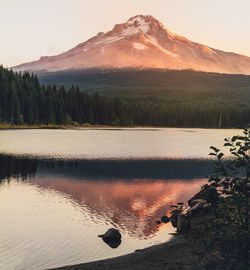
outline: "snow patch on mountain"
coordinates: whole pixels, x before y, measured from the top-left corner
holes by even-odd
[[[104,39],[99,41],[94,44],[96,45],[103,45],[115,42],[124,38],[123,36],[114,36],[105,38]]]
[[[217,55],[217,53],[212,49],[206,46],[203,46],[203,51],[204,51],[209,54],[214,55],[212,54]]]
[[[142,33],[146,34],[149,30],[150,28],[150,22],[147,22],[144,17],[140,16],[136,16],[127,21],[126,26],[127,26],[126,29],[123,30],[122,35],[129,36],[137,34]]]
[[[136,28],[133,24],[133,26],[129,26],[125,29],[123,30],[122,35],[125,36],[130,36],[135,35],[141,33],[142,33],[146,34],[149,30],[149,24],[143,24],[145,25],[141,25],[137,27]]]
[[[169,56],[173,56],[171,57],[177,58],[180,56],[176,54],[171,52],[160,45],[160,44],[155,37],[148,35],[147,34],[147,39],[149,43],[150,43],[156,47],[164,53]]]
[[[145,45],[141,43],[135,42],[133,44],[135,49],[140,50],[145,50],[149,48]]]

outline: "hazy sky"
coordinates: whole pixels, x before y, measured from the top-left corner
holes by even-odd
[[[5,66],[10,66],[37,59],[41,56],[57,54],[69,49],[95,35],[96,33],[109,31],[116,23],[120,23],[137,14],[152,15],[158,19],[171,31],[184,36],[194,41],[219,49],[236,52],[250,56],[250,0],[129,0],[0,0],[0,62]]]

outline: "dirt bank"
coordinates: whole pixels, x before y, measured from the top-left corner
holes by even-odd
[[[205,222],[208,222],[208,216],[204,216],[193,218],[191,222],[192,228],[188,233],[182,234],[177,234],[172,241],[151,247],[123,256],[89,263],[85,263],[77,265],[60,267],[55,269],[66,270],[131,270],[171,270],[184,270],[215,269],[211,260],[207,261],[204,261],[204,252],[195,241],[195,237],[200,227],[204,225]]]

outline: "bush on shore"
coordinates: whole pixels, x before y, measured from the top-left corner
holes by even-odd
[[[211,221],[206,228],[206,237],[204,244],[208,253],[213,256],[219,258],[224,269],[237,270],[249,270],[249,245],[250,241],[249,224],[249,208],[250,186],[250,129],[245,129],[241,135],[225,139],[224,147],[229,148],[230,155],[230,159],[224,159],[224,153],[215,147],[211,147],[212,151],[211,155],[215,156],[217,160],[215,163],[215,172],[209,178],[210,185],[215,187],[221,195],[218,202],[212,210],[211,214],[212,216]]]

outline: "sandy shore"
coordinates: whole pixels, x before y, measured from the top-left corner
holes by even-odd
[[[175,236],[172,241],[140,250],[130,254],[110,259],[76,265],[59,267],[57,270],[127,270],[171,270],[184,270],[215,269],[215,268],[204,267],[201,263],[200,257],[203,253],[193,240],[197,230],[197,227],[204,223],[204,217],[202,218],[194,218],[192,221],[193,228],[188,233]]]
[[[136,270],[148,270],[155,269],[159,270],[174,269],[193,269],[186,267],[191,267],[198,263],[198,257],[190,255],[191,246],[186,244],[184,240],[180,241],[176,241],[162,244],[138,251],[127,255],[109,259],[88,263],[70,266],[66,266],[57,268],[55,269],[66,270],[100,270],[98,269],[105,270],[127,270],[131,269]],[[185,256],[185,264],[183,260]]]

